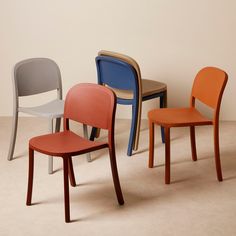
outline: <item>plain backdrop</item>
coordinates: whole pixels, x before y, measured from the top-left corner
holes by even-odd
[[[69,0],[0,0],[0,116],[12,116],[12,71],[14,64],[23,59],[34,57],[48,57],[56,61],[61,70],[62,76],[64,96],[70,87],[77,83],[86,82],[97,83],[95,62],[94,58],[99,50],[104,49],[124,53],[136,59],[140,66],[143,77],[164,82],[168,85],[168,103],[169,107],[188,106],[191,88],[194,77],[201,68],[207,66],[218,66],[228,73],[229,79],[222,102],[221,115],[221,120],[236,120],[235,98],[236,84],[236,16],[235,12],[236,6],[236,0],[118,0]],[[36,103],[40,104],[55,95],[51,93],[40,98],[36,96],[28,101],[23,100],[24,104],[30,106]],[[126,106],[118,106],[117,117],[122,118],[130,118],[131,109]],[[144,102],[143,115],[145,119],[148,110],[158,107],[158,100]]]

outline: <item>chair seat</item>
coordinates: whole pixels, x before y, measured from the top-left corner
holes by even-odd
[[[64,110],[64,100],[57,99],[42,105],[33,107],[19,107],[19,111],[22,112],[36,116],[38,116],[50,118],[58,118],[63,116]]]
[[[108,144],[104,142],[96,142],[88,140],[79,136],[71,131],[64,131],[62,132],[61,132],[50,134],[35,137],[31,139],[30,139],[29,143],[30,147],[37,151],[41,152],[48,155],[57,156],[64,156],[67,154],[72,156],[82,154],[91,151],[97,150],[108,146]]]
[[[209,119],[203,116],[197,109],[193,108],[163,108],[161,109],[157,109],[151,110],[148,114],[149,119],[153,122],[162,126],[167,127],[181,127],[195,125],[193,126],[200,125],[209,125],[213,123],[212,120]]]
[[[142,79],[142,97],[150,96],[151,95],[165,91],[167,88],[166,84],[157,81],[145,79]],[[129,99],[133,99],[133,91],[127,90],[125,90],[110,88],[114,91],[118,98]]]

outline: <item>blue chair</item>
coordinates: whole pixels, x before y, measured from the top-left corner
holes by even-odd
[[[141,118],[142,108],[142,102],[148,100],[155,98],[160,98],[160,108],[167,107],[167,88],[166,84],[156,81],[144,79],[141,78],[141,73],[138,65],[136,61],[130,57],[122,54],[108,51],[101,50],[96,58],[96,62],[98,79],[98,84],[104,85],[110,87],[115,93],[117,97],[117,104],[132,105],[132,118],[130,134],[127,153],[128,157],[132,155],[132,150],[137,150],[138,146],[140,131]],[[164,130],[162,129],[162,142],[164,142]]]

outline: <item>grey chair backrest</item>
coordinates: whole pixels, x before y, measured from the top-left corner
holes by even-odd
[[[27,59],[20,62],[15,65],[14,70],[14,82],[16,97],[21,96],[25,96],[37,94],[54,90],[58,90],[58,98],[61,99],[62,97],[62,86],[60,70],[56,63],[52,60],[47,58],[30,58],[32,59]]]

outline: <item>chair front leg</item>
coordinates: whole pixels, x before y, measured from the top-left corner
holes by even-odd
[[[64,184],[64,199],[65,215],[65,222],[70,222],[70,208],[69,193],[69,189],[68,172],[68,159],[67,157],[63,157],[63,168]]]
[[[52,156],[48,156],[48,173],[51,174],[53,173],[53,157]],[[48,128],[50,133],[53,133],[53,119],[50,119]]]
[[[68,158],[68,167],[69,175],[71,186],[76,187],[76,182],[74,173],[73,166],[72,158],[70,155]]]
[[[154,156],[154,139],[155,141],[154,134],[155,136],[154,131],[154,124],[150,119],[149,122],[149,162],[148,166],[149,168],[153,168]]]
[[[88,138],[88,130],[87,125],[83,124],[83,128],[84,136],[87,140]],[[90,162],[91,162],[91,154],[90,153],[86,153],[87,161]]]
[[[170,184],[170,129],[169,127],[165,127],[165,182],[166,184]]]
[[[56,118],[55,132],[60,132],[61,118]]]
[[[223,181],[221,166],[220,156],[219,141],[219,125],[220,124],[216,123],[214,125],[214,146],[215,158],[215,162],[217,175],[218,181]]]
[[[193,161],[197,161],[197,156],[196,147],[195,132],[195,128],[194,126],[190,126],[190,135],[191,145],[192,159]]]
[[[160,96],[160,108],[165,108],[166,106],[166,99],[165,94],[167,93],[164,93],[164,95]],[[164,127],[161,126],[160,129],[161,127],[161,133],[162,143],[165,143],[165,134]]]
[[[26,205],[31,205],[32,197],[33,181],[34,165],[34,150],[30,148],[29,149],[29,162],[28,179],[28,183],[27,196]]]

